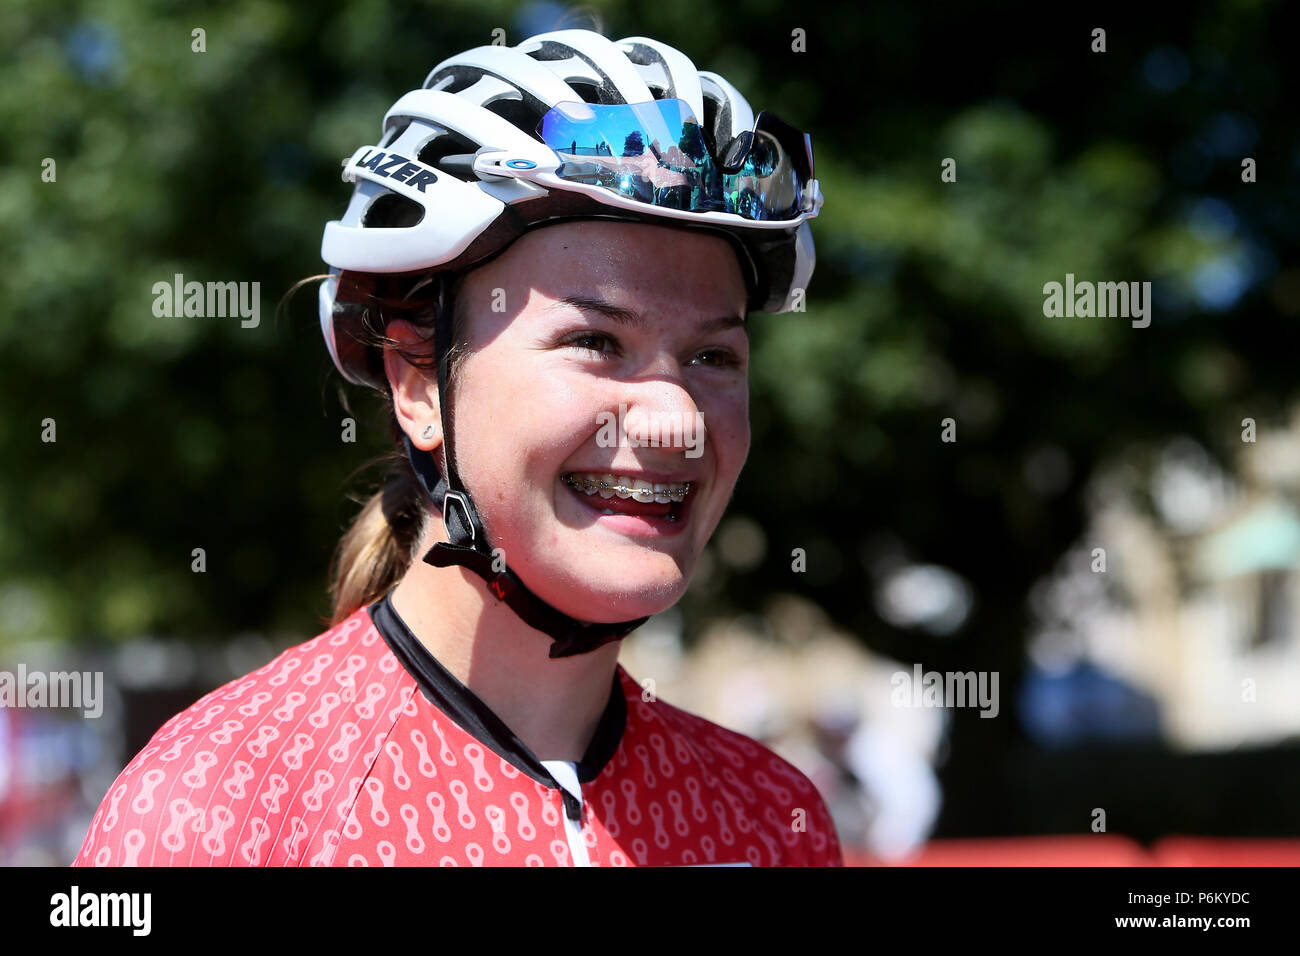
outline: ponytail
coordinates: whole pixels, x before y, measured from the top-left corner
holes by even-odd
[[[387,481],[366,502],[338,544],[331,567],[330,586],[332,601],[331,627],[344,620],[358,609],[380,599],[395,586],[412,564],[425,533],[428,517],[425,495],[405,455],[398,449],[379,460],[387,466]]]

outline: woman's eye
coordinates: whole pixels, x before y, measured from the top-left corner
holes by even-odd
[[[616,344],[610,336],[598,333],[585,332],[570,337],[563,343],[568,346],[595,353],[602,356],[609,357],[612,353],[612,347]],[[606,350],[605,346],[611,346],[610,351]]]
[[[700,353],[698,359],[706,359],[702,364],[713,367],[724,368],[738,365],[739,361],[731,351],[726,349],[711,349]]]
[[[618,340],[607,334],[599,332],[580,332],[569,336],[560,343],[566,347],[578,349],[589,354],[594,353],[594,357],[602,359],[611,359],[617,357],[619,350]],[[705,349],[697,355],[692,364],[715,368],[728,368],[740,366],[741,362],[731,349],[723,348]]]

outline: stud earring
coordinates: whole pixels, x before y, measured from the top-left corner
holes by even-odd
[[[435,432],[435,428],[433,424],[429,424],[424,429],[421,436],[425,439],[429,439],[433,437]]]

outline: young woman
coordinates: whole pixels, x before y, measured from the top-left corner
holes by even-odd
[[[344,171],[358,185],[344,219],[327,225],[322,254],[333,269],[321,289],[322,332],[341,374],[386,396],[397,450],[392,481],[366,505],[340,546],[334,577],[335,621],[328,631],[210,694],[168,722],[114,783],[93,821],[76,865],[840,865],[840,846],[824,803],[800,771],[753,741],[665,703],[618,665],[619,639],[684,594],[700,554],[723,514],[749,450],[746,312],[788,310],[814,268],[808,221],[821,207],[808,138],[769,114],[755,115],[734,87],[658,41],[569,30],[534,36],[515,47],[483,46],[444,61],[388,112],[379,144],[358,149]]]

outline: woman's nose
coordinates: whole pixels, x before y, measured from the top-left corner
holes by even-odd
[[[697,403],[679,374],[657,373],[649,376],[643,376],[620,391],[619,412],[620,433],[631,444],[643,447],[661,447],[685,451],[688,457],[699,457],[707,436],[707,427]]]

